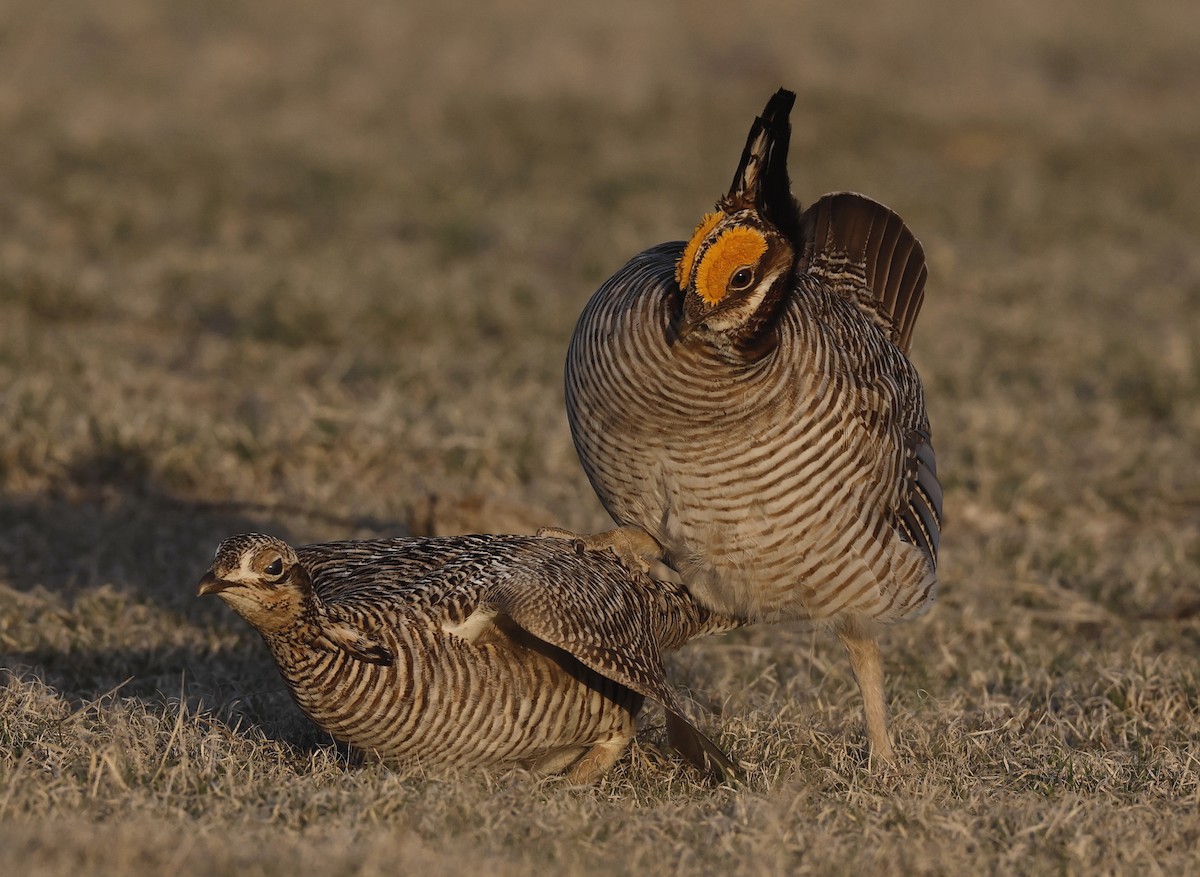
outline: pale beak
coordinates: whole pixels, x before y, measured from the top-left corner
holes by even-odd
[[[197,596],[204,596],[210,594],[219,593],[229,587],[231,583],[218,578],[211,569],[202,577],[197,588]]]

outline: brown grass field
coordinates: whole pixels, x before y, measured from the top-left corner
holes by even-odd
[[[797,3],[468,3],[7,0],[0,11],[0,874],[16,875],[568,874],[1184,874],[1200,861],[1200,9],[1192,0]],[[798,197],[855,188],[894,206],[925,243],[932,277],[913,349],[925,380],[947,499],[940,602],[924,619],[888,630],[884,643],[899,767],[869,767],[857,692],[839,644],[824,633],[775,626],[695,643],[671,661],[672,675],[748,773],[741,785],[710,786],[666,751],[660,716],[650,711],[631,754],[594,789],[518,772],[435,775],[353,764],[292,707],[257,636],[221,604],[195,600],[193,587],[224,535],[262,529],[299,542],[406,532],[525,531],[545,523],[592,531],[608,524],[575,459],[562,406],[561,365],[576,315],[599,282],[642,247],[685,236],[729,182],[752,117],[780,84],[798,90],[791,167]]]

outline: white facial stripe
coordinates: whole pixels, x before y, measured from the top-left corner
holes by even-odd
[[[765,276],[756,289],[755,294],[757,297],[757,302],[760,302],[765,295],[766,290],[771,287],[784,271],[780,266]]]
[[[703,321],[704,325],[713,332],[721,332],[733,329],[744,324],[750,315],[754,313],[761,304],[767,292],[783,272],[783,268],[777,268],[764,277],[753,289],[747,298],[733,306],[719,310]]]
[[[240,558],[239,567],[231,571],[223,577],[227,581],[236,583],[257,581],[261,578],[260,574],[252,569],[251,564],[252,554],[248,552]]]

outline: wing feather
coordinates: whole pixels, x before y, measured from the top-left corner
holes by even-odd
[[[737,771],[729,757],[689,720],[678,695],[668,682],[662,660],[662,631],[656,629],[673,614],[661,605],[664,601],[693,600],[682,587],[631,574],[613,558],[591,552],[587,563],[577,565],[565,577],[550,567],[534,573],[518,569],[487,589],[486,600],[531,635],[567,652],[591,670],[657,702],[667,711],[669,736],[674,747],[697,766],[721,776]],[[700,617],[698,605],[695,613],[684,613],[684,619]]]

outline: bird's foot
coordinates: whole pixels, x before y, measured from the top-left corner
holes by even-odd
[[[571,786],[593,786],[613,768],[629,744],[631,738],[627,737],[610,742],[600,743],[594,746],[578,760],[566,775],[567,783]]]
[[[572,541],[577,551],[612,552],[622,564],[632,571],[644,573],[656,580],[678,584],[683,583],[679,573],[664,561],[662,548],[656,540],[644,531],[636,528],[618,528],[597,534],[585,535],[559,528],[550,527],[537,530],[538,537],[564,539]]]

